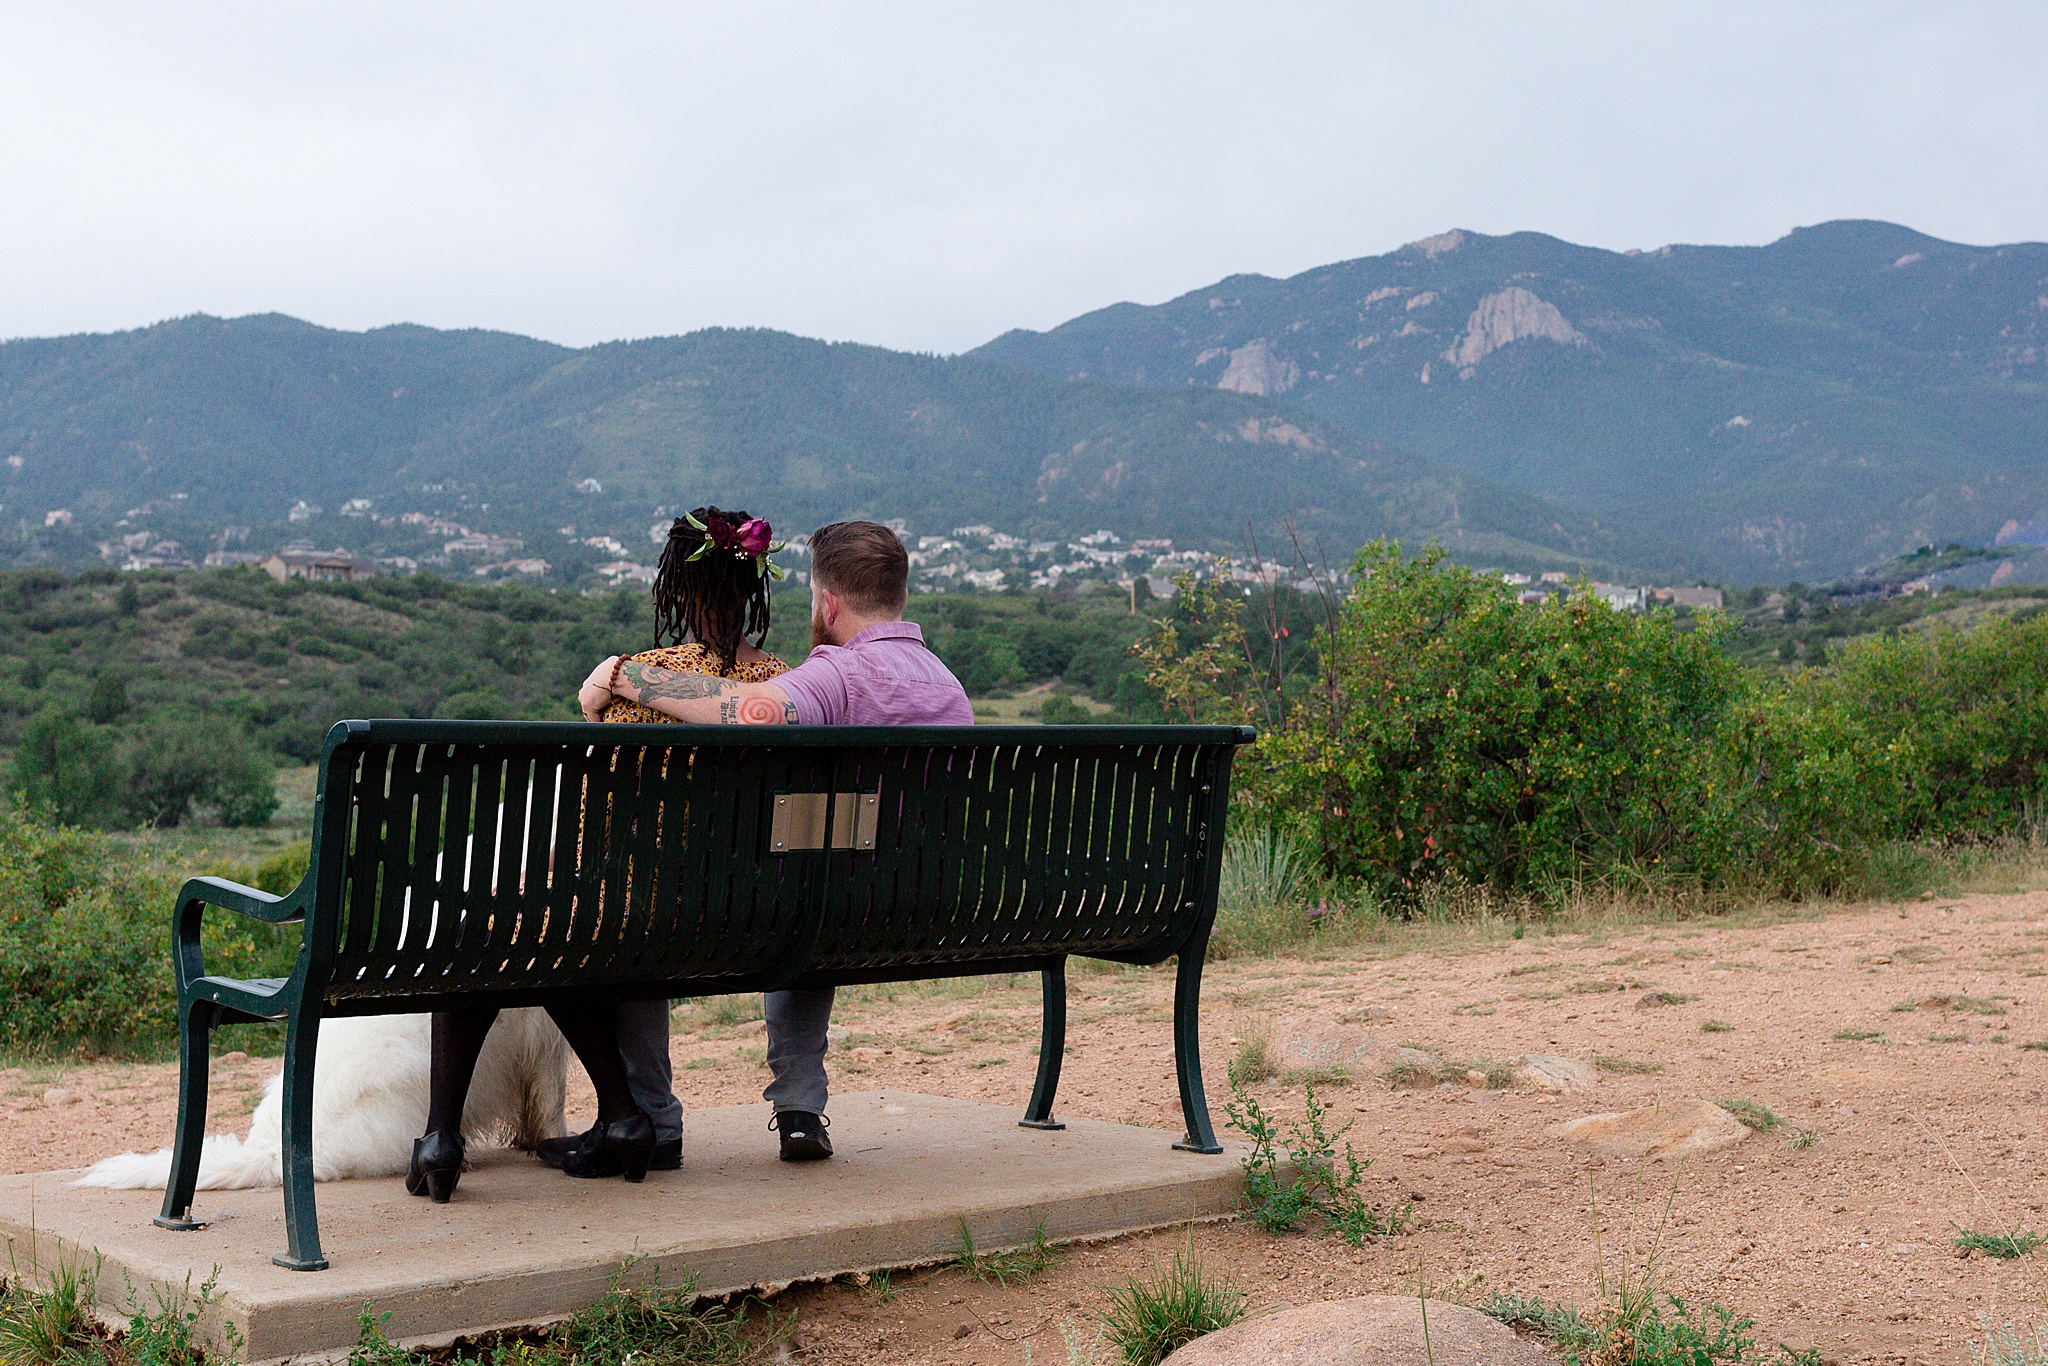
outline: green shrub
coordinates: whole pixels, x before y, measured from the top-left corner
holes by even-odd
[[[1040,709],[1041,723],[1048,725],[1086,724],[1095,719],[1088,711],[1070,697],[1062,694],[1054,694],[1046,698]]]
[[[1690,836],[1708,797],[1718,725],[1745,685],[1739,668],[1721,654],[1713,627],[1680,633],[1669,615],[1627,616],[1588,596],[1535,610],[1518,603],[1499,580],[1447,563],[1438,547],[1410,560],[1388,542],[1362,549],[1352,569],[1360,587],[1342,603],[1334,631],[1321,638],[1327,682],[1295,704],[1285,728],[1262,737],[1244,780],[1248,803],[1275,822],[1294,825],[1320,850],[1327,871],[1399,891],[1449,876],[1474,886],[1536,887],[1616,868],[1684,873],[1700,846]]]
[[[311,844],[302,842],[287,847],[258,864],[252,885],[273,895],[285,896],[296,888],[310,867]]]
[[[16,808],[0,808],[0,1048],[13,1053],[51,1054],[80,1049],[96,1052],[160,1048],[175,1038],[175,988],[169,953],[169,928],[178,879],[113,853],[104,836],[44,824]],[[281,975],[288,972],[298,933],[216,913],[205,920],[202,939],[208,970],[235,976]]]
[[[136,734],[129,755],[128,802],[131,816],[140,821],[170,828],[183,822],[196,802],[215,806],[224,825],[237,826],[265,825],[276,810],[275,767],[239,726],[226,718],[195,712],[166,712],[155,717],[147,729]]]
[[[1996,619],[1965,633],[1946,628],[1851,643],[1841,651],[1823,691],[1875,743],[1894,756],[1904,832],[1911,835],[1951,836],[1995,833],[2020,829],[2030,802],[2037,804],[2048,785],[2048,615],[2021,621]]]
[[[51,707],[39,712],[28,724],[10,765],[7,788],[17,801],[63,824],[103,828],[119,824],[122,816],[122,776],[113,741],[104,728],[90,724],[69,708]]]

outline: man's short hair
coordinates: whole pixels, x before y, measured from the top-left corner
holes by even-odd
[[[814,532],[810,543],[812,576],[817,583],[835,593],[863,615],[902,611],[907,601],[908,559],[904,545],[892,530],[875,522],[855,520],[832,523]]]

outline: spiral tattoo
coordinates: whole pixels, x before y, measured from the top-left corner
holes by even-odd
[[[755,695],[744,697],[728,697],[722,700],[721,721],[726,724],[755,725],[785,724],[794,717],[787,715],[795,709],[787,703],[780,703],[763,696]]]

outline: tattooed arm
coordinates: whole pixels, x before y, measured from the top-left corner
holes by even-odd
[[[670,670],[628,659],[621,662],[615,656],[600,663],[584,684],[578,698],[587,719],[599,719],[612,697],[633,701],[682,721],[702,724],[793,725],[797,720],[794,702],[774,683],[747,683],[699,673]]]

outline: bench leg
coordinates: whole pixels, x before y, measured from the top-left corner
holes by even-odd
[[[1187,1135],[1172,1146],[1178,1150],[1214,1155],[1224,1151],[1213,1134],[1202,1080],[1199,1051],[1199,990],[1208,934],[1206,927],[1195,940],[1184,946],[1178,956],[1175,993],[1175,1054],[1181,1101]]]
[[[205,1132],[208,1100],[210,1036],[216,1013],[215,1004],[208,1001],[191,1001],[184,1008],[180,1031],[180,1056],[181,1068],[178,1113],[173,1139],[171,1168],[161,1212],[152,1222],[160,1227],[187,1232],[205,1226],[204,1221],[192,1220],[190,1211],[195,1192]]]
[[[326,1270],[329,1264],[321,1252],[315,1201],[315,1184],[312,1158],[314,1065],[319,1027],[319,1015],[303,1005],[288,1023],[282,1088],[283,1183],[288,1250],[272,1259],[275,1264],[292,1270],[313,1271]]]
[[[1065,1124],[1053,1118],[1053,1106],[1060,1075],[1065,1044],[1067,992],[1063,958],[1056,967],[1042,971],[1043,1006],[1041,1044],[1036,1082],[1025,1116],[1019,1126],[1044,1130],[1064,1130]]]

